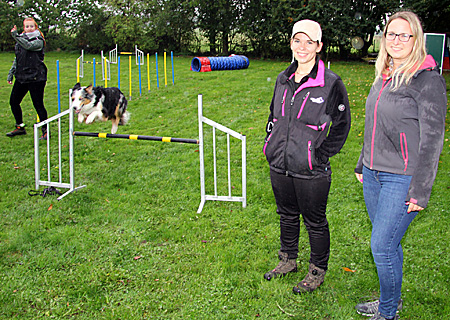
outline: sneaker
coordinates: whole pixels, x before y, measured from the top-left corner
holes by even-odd
[[[357,304],[355,308],[358,314],[360,314],[364,316],[373,316],[377,314],[379,305],[379,300],[375,300],[377,301],[373,301]],[[403,305],[403,300],[401,299],[400,298],[398,302],[397,313],[402,309]]]
[[[47,140],[48,139],[48,135],[46,131],[45,134],[44,132],[40,138],[39,136],[39,140]]]
[[[311,292],[318,288],[324,281],[325,273],[326,275],[326,270],[320,268],[311,263],[310,263],[309,267],[309,271],[308,273],[302,281],[297,284],[298,285],[293,288],[294,293],[298,294],[302,293]]]
[[[12,131],[7,133],[6,135],[9,137],[13,137],[19,135],[25,135],[26,133],[26,131],[24,125],[23,126],[19,125],[16,124],[16,128]]]
[[[399,318],[398,314],[397,316],[396,314],[395,317],[391,319],[386,318],[383,316],[378,312],[374,315],[368,320],[398,320]]]
[[[280,261],[276,268],[264,274],[264,278],[269,281],[273,278],[282,277],[291,272],[297,272],[297,266],[296,259],[290,259],[288,258],[288,254],[280,251],[278,253]]]
[[[48,138],[47,130],[44,126],[42,129],[42,136],[38,138],[40,139],[38,140],[47,140]]]

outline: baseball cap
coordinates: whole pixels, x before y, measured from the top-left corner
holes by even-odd
[[[298,33],[305,33],[311,40],[321,42],[321,39],[322,33],[320,25],[316,22],[311,20],[306,19],[297,22],[294,24],[292,34],[292,38]]]

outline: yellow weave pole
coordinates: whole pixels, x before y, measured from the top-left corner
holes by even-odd
[[[104,71],[105,83],[105,88],[107,88],[107,68],[106,57],[104,57],[104,67],[105,73]]]
[[[132,86],[131,88],[132,83],[132,79],[131,74],[132,74],[131,69],[131,56],[129,56],[129,93],[130,99],[131,101],[132,93]]]
[[[167,77],[166,62],[166,52],[164,52],[164,67],[165,83],[166,88],[167,86]]]
[[[77,77],[77,83],[81,82],[79,81],[80,71],[80,61],[81,60],[77,59],[77,73],[76,71]]]
[[[147,53],[147,70],[148,86],[148,92],[150,92],[150,73],[149,69],[150,71],[149,67],[150,63],[149,58],[149,53]]]

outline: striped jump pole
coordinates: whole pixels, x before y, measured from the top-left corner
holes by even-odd
[[[180,138],[166,137],[149,136],[143,135],[139,135],[117,134],[102,133],[84,132],[80,132],[74,131],[73,134],[75,136],[85,136],[89,137],[108,138],[118,138],[122,139],[141,140],[146,140],[166,142],[186,143],[193,144],[199,144],[199,140],[193,139]]]

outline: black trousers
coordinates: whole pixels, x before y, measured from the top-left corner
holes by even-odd
[[[270,174],[272,186],[277,206],[277,212],[280,216],[280,237],[281,247],[280,251],[287,253],[290,260],[298,257],[298,249],[300,226],[300,215],[302,215],[304,224],[309,235],[310,251],[310,262],[323,269],[327,270],[330,248],[330,236],[328,222],[326,216],[326,211],[327,201],[331,183],[331,176],[327,176],[311,179],[301,179],[292,177],[277,173],[271,170]]]
[[[11,110],[15,118],[16,124],[19,124],[23,123],[23,119],[22,110],[20,105],[23,99],[28,92],[30,92],[30,96],[34,107],[39,117],[40,121],[43,121],[47,119],[47,112],[44,106],[44,90],[46,85],[46,81],[33,82],[27,83],[21,83],[16,80],[14,84],[11,92],[10,101]]]

